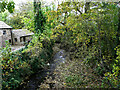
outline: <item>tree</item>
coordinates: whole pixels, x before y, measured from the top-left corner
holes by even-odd
[[[6,22],[8,18],[7,18],[9,14],[7,10],[6,12],[1,12],[0,15],[0,21],[2,21]]]
[[[8,24],[14,28],[15,29],[22,29],[24,27],[24,23],[22,21],[23,17],[24,18],[22,14],[14,12],[14,14],[8,19],[7,19],[6,23],[7,21],[7,25]]]
[[[111,71],[112,67],[112,63],[116,61],[114,60],[116,55],[114,48],[117,46],[117,42],[116,38],[120,38],[117,36],[118,30],[117,32],[118,17],[117,13],[116,13],[118,9],[114,3],[107,3],[101,2],[103,3],[97,2],[89,2],[85,3],[75,2],[70,1],[72,2],[64,2],[59,5],[56,17],[58,18],[57,21],[59,23],[58,25],[53,31],[55,35],[54,35],[55,37],[59,35],[63,38],[64,45],[65,44],[71,45],[76,44],[78,47],[83,48],[81,47],[86,48],[86,52],[84,48],[82,52],[81,52],[80,51],[78,56],[82,55],[85,59],[86,61],[87,62],[95,63],[92,65],[97,65],[100,71],[101,69],[101,74],[106,71]],[[81,9],[79,9],[84,7],[85,4],[85,13],[83,13]],[[82,53],[85,51],[88,55],[84,55],[80,54]],[[89,8],[92,7],[92,9]],[[68,48],[67,46],[66,48]],[[55,18],[55,15],[54,16]]]
[[[34,12],[33,14],[34,10],[33,3],[31,2],[25,2],[27,3],[23,3],[19,4],[18,8],[19,6],[19,10],[17,9],[15,9],[13,13],[10,15],[11,14],[7,11],[0,13],[0,17],[1,15],[0,20],[1,20],[5,22],[11,26],[15,29],[23,29],[21,28],[27,29],[34,32]]]
[[[12,1],[7,2],[7,0],[2,0],[4,1],[0,1],[0,12],[5,12],[3,11],[7,10],[11,13],[13,13],[13,12],[15,8],[15,3]]]
[[[35,15],[34,19],[35,18],[34,22],[35,26],[34,24],[36,33],[40,34],[41,33],[43,32],[45,23],[45,16],[44,18],[43,13],[41,9],[41,1],[39,0],[34,0],[34,17]]]

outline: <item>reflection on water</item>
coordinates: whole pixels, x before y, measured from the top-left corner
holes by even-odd
[[[59,52],[55,54],[53,58],[53,62],[50,66],[50,69],[55,69],[55,67],[61,63],[64,63],[66,59],[64,58],[66,58],[65,51],[64,50],[60,50]]]

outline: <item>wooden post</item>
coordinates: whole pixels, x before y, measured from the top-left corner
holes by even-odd
[[[2,48],[3,46],[3,34],[2,36]]]
[[[11,37],[11,43],[13,46],[13,40],[12,29],[10,29]]]

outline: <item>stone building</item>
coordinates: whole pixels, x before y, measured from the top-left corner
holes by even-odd
[[[12,30],[13,40],[13,44],[16,45],[24,45],[26,43],[30,42],[32,38],[31,36],[35,33],[33,33],[25,29],[15,29],[17,30]]]
[[[13,45],[23,45],[27,42],[28,42],[33,38],[31,36],[35,33],[33,33],[25,29],[21,29],[13,30],[12,27],[11,27],[2,21],[0,21],[0,47],[3,47],[1,46],[5,47],[5,41],[8,40],[10,44],[11,43]]]
[[[2,21],[0,21],[0,47],[3,46],[5,46],[5,41],[8,40],[13,44],[12,37],[12,27],[8,25]]]

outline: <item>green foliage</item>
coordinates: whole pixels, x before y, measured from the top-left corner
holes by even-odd
[[[23,17],[18,13],[15,14],[11,17],[9,18],[11,19],[7,20],[8,25],[9,25],[15,29],[22,29],[24,27],[24,23],[22,21]]]
[[[114,58],[115,54],[114,48],[115,48],[117,44],[116,40],[117,30],[118,18],[117,13],[116,13],[118,9],[112,4],[109,4],[106,9],[105,8],[103,12],[102,10],[102,6],[101,4],[99,8],[97,8],[89,10],[89,13],[84,13],[76,15],[75,13],[71,13],[71,9],[74,10],[74,8],[70,8],[70,6],[74,4],[75,3],[68,3],[70,4],[64,3],[63,2],[60,6],[61,9],[58,9],[58,12],[60,12],[59,17],[63,23],[64,23],[62,27],[62,25],[58,25],[57,28],[55,28],[53,32],[58,34],[55,34],[55,37],[59,35],[61,35],[62,38],[63,36],[63,40],[66,41],[66,40],[69,41],[69,44],[74,44],[74,43],[78,46],[80,45],[81,47],[80,42],[83,46],[85,44],[87,47],[88,48],[92,46],[95,46],[95,48],[99,49],[99,53],[98,53],[100,58],[103,58],[104,56],[104,61],[108,64],[111,59],[109,58]],[[66,11],[67,12],[65,16],[62,16],[62,14]],[[107,8],[112,8],[109,10],[107,10]],[[71,14],[67,15],[68,11],[69,13]],[[65,18],[63,20],[63,22],[61,18]],[[80,3],[76,4],[79,5]],[[68,6],[69,8],[67,11]],[[107,60],[107,61],[105,60],[106,58]],[[100,4],[99,2],[98,4]],[[64,7],[65,9],[63,9]],[[59,20],[58,22],[60,22]],[[70,12],[69,10],[70,9]],[[106,53],[107,52],[109,53]]]
[[[35,15],[34,19],[35,18],[34,22],[35,26],[34,24],[35,28],[35,32],[41,34],[39,33],[43,33],[44,28],[45,24],[45,20],[46,21],[41,8],[41,2],[39,1],[36,2],[35,0],[34,5],[34,17]]]
[[[83,84],[83,80],[79,79],[82,77],[75,75],[70,76],[66,77],[66,81],[68,88],[70,86],[76,88],[82,84]]]
[[[92,73],[98,73],[95,75],[101,76],[103,80],[103,81],[100,87],[112,87],[119,88],[120,84],[119,82],[120,76],[120,72],[119,74],[120,69],[120,65],[119,61],[120,57],[119,52],[120,54],[120,48],[114,49],[115,48],[120,45],[119,44],[119,17],[118,8],[117,8],[115,3],[101,2],[103,3],[95,2],[86,3],[82,2],[74,2],[70,1],[72,2],[62,2],[59,6],[58,4],[57,12],[54,8],[53,4],[53,9],[49,7],[43,8],[41,8],[41,2],[34,2],[34,16],[33,13],[33,8],[29,12],[28,10],[30,7],[25,4],[21,9],[20,14],[18,13],[12,17],[13,21],[14,22],[10,21],[14,28],[26,28],[34,32],[35,34],[32,40],[26,48],[26,49],[15,53],[11,53],[11,49],[9,48],[9,44],[4,48],[0,49],[4,51],[2,51],[2,55],[1,59],[3,64],[3,87],[8,89],[17,87],[20,83],[22,83],[25,78],[33,73],[34,73],[40,69],[45,68],[43,67],[48,63],[52,56],[52,47],[54,43],[54,42],[58,42],[62,44],[60,48],[63,48],[69,52],[73,63],[70,66],[68,64],[65,69],[69,70],[69,66],[71,68],[70,74],[66,76],[65,72],[64,71],[65,81],[66,85],[70,87],[78,87],[82,85],[85,85],[82,87],[87,87],[86,83],[91,84],[90,80],[96,85],[94,81],[96,80],[94,79],[87,78],[86,77],[87,73],[81,71],[86,74],[81,75],[86,78],[84,78],[81,78],[79,70],[81,65],[77,65],[79,60],[83,61],[79,63],[86,65],[86,68],[91,69],[92,67]],[[7,6],[5,5],[12,6],[8,8],[9,11],[13,11],[13,8],[10,8],[15,4],[7,4],[7,2],[2,2],[2,8],[4,8],[0,10],[4,11]],[[85,9],[85,13],[84,13],[79,9],[84,7],[85,4]],[[6,16],[7,15],[3,14],[4,19],[6,22]],[[99,88],[100,83],[98,82],[97,84]],[[110,83],[107,86],[106,83]],[[24,8],[26,8],[25,12]],[[16,25],[13,23],[17,23]],[[74,60],[78,60],[77,62]],[[96,6],[97,4],[97,7],[93,7]],[[89,8],[92,7],[92,9]],[[74,70],[77,69],[76,71]]]
[[[46,64],[47,63],[48,63],[52,56],[52,52],[53,41],[51,40],[50,39],[52,33],[48,25],[43,28],[45,29],[44,31],[42,27],[41,30],[43,31],[42,35],[41,33],[38,33],[33,29],[38,26],[34,26],[34,22],[33,9],[29,11],[29,8],[30,10],[32,4],[30,3],[28,3],[28,7],[26,4],[23,4],[20,12],[15,12],[13,16],[9,18],[11,19],[6,21],[15,29],[19,28],[23,28],[23,27],[28,29],[36,33],[34,35],[32,40],[26,48],[15,52],[11,52],[10,44],[7,41],[5,49],[4,47],[0,49],[2,57],[0,57],[0,59],[2,62],[2,66],[3,74],[2,72],[3,80],[3,84],[2,82],[3,88],[4,89],[16,89],[19,85],[23,83],[25,79],[28,79],[31,74],[35,73],[39,70],[43,69]],[[25,12],[24,9],[24,8],[26,8]],[[11,9],[10,7],[9,9]],[[37,18],[39,18],[38,16]]]
[[[2,75],[3,79],[3,84],[2,82],[3,89],[16,89],[19,85],[23,83],[26,78],[27,80],[29,76],[34,73],[38,72],[38,70],[40,70],[48,63],[51,58],[52,54],[52,44],[49,43],[51,42],[46,42],[45,44],[45,41],[42,48],[35,47],[33,51],[33,47],[29,52],[29,50],[26,46],[26,50],[23,51],[23,49],[19,51],[15,52],[11,52],[10,44],[9,44],[7,40],[6,44],[6,47],[5,48],[1,48],[0,51],[1,49],[1,55],[0,59],[2,62],[2,71],[3,71]]]
[[[112,72],[107,72],[103,75],[106,76],[103,78],[106,78],[110,83],[112,87],[116,88],[120,88],[120,50],[119,46],[115,49],[117,49],[117,54],[116,52],[117,56],[117,57],[114,64],[113,65]]]
[[[119,31],[119,18],[118,9],[115,3],[107,3],[101,2],[103,3],[95,2],[90,2],[90,7],[93,7],[95,8],[90,9],[88,8],[87,12],[84,13],[79,10],[79,8],[84,6],[85,4],[86,3],[74,2],[70,1],[72,2],[64,2],[58,6],[57,12],[55,11],[49,12],[52,13],[51,16],[48,14],[48,21],[53,20],[55,20],[57,26],[56,27],[52,29],[53,33],[53,38],[60,37],[59,42],[60,42],[64,45],[62,46],[69,51],[71,50],[71,47],[74,47],[74,51],[72,53],[74,57],[72,58],[78,58],[84,61],[82,62],[85,63],[87,67],[88,65],[94,69],[95,70],[93,71],[99,75],[104,76],[105,72],[108,72],[112,70],[113,66],[117,68],[118,70],[118,67],[114,64],[116,61],[116,52],[114,49],[119,43],[119,39],[118,41],[119,35],[118,37]],[[98,7],[95,7],[93,6],[98,5]],[[115,71],[116,73],[119,71]]]
[[[24,27],[23,28],[27,29],[33,32],[35,32],[34,28],[35,30],[34,23],[34,12],[33,14],[34,10],[33,3],[31,2],[26,2],[28,3],[24,3],[18,7],[20,7],[20,14],[22,17],[21,22],[24,23]]]
[[[33,6],[31,2],[26,2],[28,3],[23,3],[18,6],[19,8],[19,10],[15,10],[14,12],[9,19],[8,18],[6,22],[10,25],[15,29],[20,29],[24,28],[34,32],[34,18],[33,14],[34,16],[33,10]]]
[[[10,46],[7,40],[6,44],[6,47],[5,48],[1,48],[1,55],[2,55],[0,59],[1,59],[2,63],[2,74],[3,84],[2,82],[3,89],[9,89],[13,88],[14,89],[19,86],[22,81],[23,80],[27,77],[32,74],[31,68],[29,64],[24,61],[18,58],[22,57],[17,53],[12,53],[11,50]]]
[[[0,21],[5,21],[3,22],[7,21],[8,13],[7,11],[5,12],[0,13]]]
[[[6,0],[2,0],[0,3],[0,13],[5,11],[6,10],[7,10],[11,13],[13,13],[15,7],[15,3],[13,1],[9,1],[9,2]]]
[[[7,8],[10,13],[13,13],[15,7],[15,3],[12,1],[7,4]]]
[[[11,15],[8,11],[2,12],[0,14],[1,17],[0,20],[5,22],[9,25],[13,27],[15,29],[23,29],[21,28],[27,29],[33,32],[34,32],[34,15],[33,10],[34,12],[33,7],[33,3],[31,2],[26,2],[28,3],[23,3],[18,6],[19,8],[19,10],[15,9],[13,13]]]

